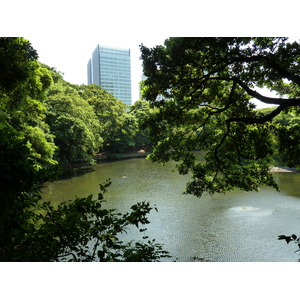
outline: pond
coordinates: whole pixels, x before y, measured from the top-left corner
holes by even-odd
[[[91,167],[90,171],[80,176],[47,184],[43,191],[43,199],[54,203],[60,201],[74,199],[75,195],[79,197],[85,197],[90,194],[98,195],[99,184],[110,178],[112,183],[106,195],[107,205],[122,212],[129,211],[130,207],[137,202],[148,201],[157,207],[158,212],[153,210],[149,217],[150,223],[147,227],[147,235],[163,245],[165,250],[169,251],[172,258],[166,260],[184,262],[192,261],[233,262],[296,262],[299,254],[293,252],[298,249],[294,243],[288,245],[283,241],[277,241],[278,234],[300,234],[300,208],[300,173],[276,173],[275,177],[281,188],[280,194],[271,188],[263,188],[258,192],[245,192],[238,190],[225,194],[220,194],[211,196],[205,195],[201,198],[183,194],[189,176],[180,176],[175,169],[175,163],[169,163],[164,166],[144,159],[132,159],[101,164]],[[124,240],[140,240],[141,236],[137,230],[130,230]]]

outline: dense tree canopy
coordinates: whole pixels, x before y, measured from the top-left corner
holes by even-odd
[[[43,202],[41,196],[41,183],[57,178],[57,163],[72,163],[78,159],[90,159],[92,155],[100,151],[105,140],[104,130],[117,130],[113,122],[124,124],[123,118],[128,112],[122,103],[98,87],[76,86],[64,81],[62,75],[54,69],[41,64],[37,60],[37,53],[25,38],[0,38],[0,201],[0,261],[155,261],[168,255],[161,245],[145,236],[145,224],[149,223],[147,215],[152,209],[149,203],[138,203],[132,206],[130,213],[121,214],[112,209],[105,209],[104,193],[111,182],[101,183],[98,197],[89,196],[84,198],[77,198],[54,207],[51,203]],[[141,242],[122,243],[121,236],[131,224],[136,226],[143,235]],[[87,94],[96,89],[99,98]],[[103,107],[96,107],[101,102]],[[133,120],[133,124],[137,124],[137,120]]]
[[[148,107],[148,103],[144,101],[144,106],[136,104],[129,107],[99,86],[94,84],[90,85],[74,85],[64,80],[62,75],[54,69],[44,65],[50,72],[54,83],[48,90],[46,94],[45,104],[46,108],[46,117],[45,121],[49,126],[51,132],[54,136],[54,140],[57,147],[55,154],[55,158],[66,167],[71,164],[82,161],[86,161],[93,162],[94,155],[102,152],[115,153],[121,153],[138,149],[150,142],[145,133],[139,128],[140,121],[145,115],[145,107]]]
[[[299,64],[300,54],[298,42],[291,43],[285,38],[169,38],[163,45],[151,49],[141,46],[145,74],[148,78],[143,85],[144,96],[149,102],[141,100],[128,107],[98,86],[73,85],[63,80],[63,76],[54,69],[39,63],[37,53],[25,38],[0,38],[0,261],[55,261],[60,260],[83,261],[155,261],[168,255],[155,240],[149,240],[145,233],[142,242],[124,244],[120,238],[130,224],[136,226],[142,234],[145,230],[144,225],[148,223],[147,215],[152,209],[148,203],[139,203],[132,206],[130,213],[120,214],[113,210],[105,209],[104,194],[110,183],[101,184],[98,197],[89,196],[62,203],[55,208],[49,203],[41,201],[40,184],[55,177],[57,164],[71,164],[80,160],[92,161],[93,155],[101,151],[122,152],[144,147],[150,143],[149,136],[156,145],[151,157],[155,161],[165,162],[172,159],[178,162],[178,169],[181,174],[192,173],[192,180],[187,186],[187,192],[200,196],[204,193],[225,192],[237,187],[247,191],[256,190],[263,184],[278,188],[269,170],[275,159],[281,160],[289,166],[300,166],[298,153],[300,132],[299,124],[300,84]],[[252,98],[277,107],[257,111],[250,98]],[[278,96],[268,97],[258,92],[257,87],[264,87],[276,92]],[[294,241],[300,244],[298,236],[279,236],[289,242]],[[195,150],[200,150],[204,155],[204,159],[195,156]]]
[[[283,154],[281,158],[291,166],[300,163],[297,156],[299,129],[298,123],[288,119],[289,126],[284,129],[280,122],[274,123],[273,119],[281,113],[293,111],[294,118],[298,119],[300,100],[300,46],[298,42],[289,42],[287,38],[169,38],[164,44],[150,49],[141,45],[144,73],[147,77],[143,87],[144,98],[150,102],[155,111],[146,122],[156,146],[151,158],[155,161],[165,162],[171,159],[178,162],[178,169],[181,174],[192,173],[192,179],[187,186],[187,192],[200,196],[205,192],[213,193],[229,191],[236,187],[247,191],[258,190],[260,185],[267,185],[278,188],[269,170],[278,147]],[[255,109],[255,105],[249,100],[253,98],[265,103],[277,105],[272,110],[263,112]],[[265,96],[256,89],[266,88],[277,93],[274,97]],[[196,159],[194,150],[204,151],[204,160]],[[274,137],[280,136],[278,142],[274,144]]]
[[[135,148],[140,149],[146,148],[152,145],[149,134],[149,130],[147,128],[143,128],[143,125],[142,127],[144,121],[148,116],[151,112],[150,106],[148,101],[143,100],[137,100],[129,109],[129,114],[131,114],[134,121],[135,128],[134,143]]]
[[[76,162],[80,160],[91,160],[93,155],[101,150],[103,142],[102,134],[103,132],[103,127],[101,125],[94,109],[85,99],[83,99],[78,91],[77,86],[74,86],[63,80],[63,79],[58,72],[52,69],[51,73],[53,76],[54,83],[47,92],[45,102],[47,110],[46,117],[46,121],[49,126],[52,133],[55,137],[55,143],[58,148],[56,152],[56,159],[62,164],[68,164]]]
[[[0,76],[0,170],[0,259],[5,260],[10,253],[15,253],[18,244],[24,237],[29,225],[26,221],[31,209],[36,203],[36,186],[52,177],[50,170],[55,163],[53,156],[55,149],[52,136],[47,125],[44,121],[45,111],[43,104],[44,94],[51,84],[52,80],[48,71],[40,66],[36,60],[37,54],[28,41],[21,38],[0,38],[0,59],[1,63]]]
[[[52,79],[48,71],[40,66],[36,60],[36,53],[27,40],[20,38],[0,38],[0,59],[1,63],[0,86],[0,117],[1,149],[0,153],[1,157],[0,162],[2,171],[0,181],[1,186],[0,193],[8,189],[18,194],[20,190],[26,190],[36,181],[41,182],[46,179],[45,169],[55,164],[52,158],[56,147],[53,142],[53,135],[50,134],[49,128],[44,121],[45,113],[45,108],[42,102],[45,100],[44,93],[51,85]],[[3,200],[8,197],[0,197]],[[16,182],[20,183],[16,186]],[[16,73],[15,77],[12,75]]]
[[[133,134],[127,126],[128,120],[127,116],[126,105],[121,101],[116,99],[115,97],[104,90],[98,85],[93,84],[88,86],[83,85],[79,87],[82,98],[86,100],[93,108],[99,121],[103,128],[102,136],[103,138],[103,151],[122,152],[125,150],[127,145],[130,146],[130,142],[126,141],[126,138],[129,134],[130,138]]]

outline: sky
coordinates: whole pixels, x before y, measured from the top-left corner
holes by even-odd
[[[75,84],[87,84],[87,64],[97,44],[121,48],[130,49],[131,53],[132,100],[134,102],[139,99],[139,82],[141,81],[142,69],[142,63],[140,59],[140,54],[139,45],[142,43],[147,46],[152,47],[158,44],[162,44],[167,37],[165,36],[157,36],[150,38],[135,37],[125,36],[117,38],[100,35],[83,37],[82,39],[68,39],[60,36],[58,39],[49,39],[48,41],[40,40],[38,36],[29,36],[27,37],[39,54],[39,61],[51,66],[64,73],[64,78],[65,80]],[[53,44],[58,44],[59,46],[53,46]]]
[[[87,84],[87,64],[97,44],[131,49],[132,99],[134,103],[139,97],[139,83],[141,79],[142,71],[139,47],[140,43],[150,47],[163,43],[165,39],[171,36],[244,36],[255,35],[260,36],[281,35],[287,34],[279,20],[272,23],[264,13],[264,7],[269,8],[262,1],[252,0],[253,5],[247,8],[248,15],[233,12],[230,8],[240,2],[231,0],[225,1],[212,0],[205,4],[193,0],[177,1],[155,0],[144,2],[132,0],[116,0],[112,1],[88,0],[80,1],[54,0],[45,2],[34,0],[11,0],[1,5],[0,36],[22,36],[28,39],[39,54],[39,61],[57,69],[64,74],[64,79],[75,84]],[[294,11],[288,10],[290,15],[294,15],[298,17]],[[280,6],[280,11],[284,13],[286,8]],[[259,4],[260,10],[256,9],[254,4]],[[254,23],[251,14],[256,15]],[[271,21],[275,21],[272,16]]]

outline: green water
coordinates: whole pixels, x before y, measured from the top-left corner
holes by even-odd
[[[158,212],[153,211],[149,218],[151,222],[148,226],[147,234],[158,242],[163,244],[176,261],[244,261],[260,261],[264,262],[273,261],[297,261],[298,255],[293,252],[297,249],[295,244],[287,245],[282,241],[277,241],[277,236],[281,234],[300,234],[300,173],[279,173],[275,175],[281,189],[281,194],[269,188],[262,188],[260,192],[249,192],[235,191],[224,195],[204,196],[200,199],[190,195],[182,195],[189,177],[179,175],[175,170],[175,164],[171,163],[164,166],[150,162],[144,159],[133,159],[129,160],[100,164],[91,168],[89,172],[81,176],[48,184],[43,190],[43,199],[55,202],[71,199],[92,194],[97,195],[99,184],[110,178],[112,183],[106,196],[107,205],[123,212],[129,210],[130,206],[139,201],[149,201],[158,208]],[[124,239],[128,240],[140,238],[139,232],[130,229]]]

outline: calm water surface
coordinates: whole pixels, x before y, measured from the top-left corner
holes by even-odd
[[[300,173],[279,173],[275,175],[281,189],[281,194],[270,188],[262,188],[260,192],[249,192],[235,191],[224,195],[204,196],[200,199],[190,195],[183,195],[185,183],[189,180],[189,176],[181,176],[175,170],[175,164],[171,163],[164,166],[150,162],[144,159],[133,159],[129,160],[100,164],[91,168],[91,171],[81,176],[48,184],[43,190],[43,199],[55,202],[72,199],[75,195],[79,197],[91,194],[97,195],[100,184],[110,177],[112,184],[105,198],[109,207],[116,208],[122,212],[129,211],[131,205],[141,201],[150,201],[151,205],[156,205],[158,212],[154,211],[150,214],[147,235],[164,245],[165,250],[169,251],[173,258],[169,260],[186,261],[211,261],[252,262],[256,261],[265,262],[296,262],[299,256],[293,252],[297,250],[295,244],[288,245],[283,241],[278,241],[277,236],[281,234],[300,234]],[[141,239],[140,233],[133,228],[124,238],[124,240]]]

